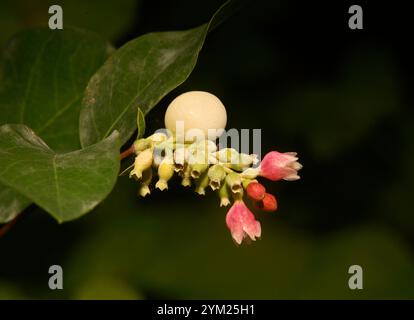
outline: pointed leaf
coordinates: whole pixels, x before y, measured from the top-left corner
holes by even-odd
[[[108,56],[109,46],[106,42],[90,32],[76,29],[66,28],[61,31],[54,31],[44,28],[36,28],[19,34],[12,38],[2,53],[0,61],[0,124],[11,123],[21,123],[30,127],[56,151],[66,151],[78,149],[80,145],[78,136],[79,120],[79,111],[84,90],[90,78],[103,63]]]
[[[79,114],[83,93],[89,79],[93,74],[103,63],[107,57],[110,48],[107,42],[90,32],[65,27],[64,30],[54,31],[44,28],[38,28],[22,32],[18,34],[10,40],[2,52],[0,59],[0,124],[11,123],[21,123],[29,126],[56,151],[68,151],[78,149],[80,145],[78,132]],[[30,200],[4,185],[0,185],[0,223],[9,221],[30,204]]]
[[[118,133],[114,133],[104,140],[97,144],[84,149],[63,154],[57,154],[29,128],[23,125],[2,125],[0,129],[0,181],[15,189],[47,211],[60,222],[71,220],[76,218],[91,210],[107,196],[115,184],[119,170],[119,148]]]
[[[10,221],[14,218],[20,213],[27,207],[31,204],[30,200],[21,194],[20,194],[15,190],[0,183],[0,223],[6,223]]]

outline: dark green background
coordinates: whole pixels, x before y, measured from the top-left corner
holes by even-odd
[[[189,90],[205,90],[216,94],[227,107],[229,128],[262,128],[262,151],[297,151],[304,166],[299,182],[266,183],[266,187],[279,198],[279,210],[275,213],[257,213],[262,225],[262,239],[250,245],[234,246],[225,224],[226,209],[219,208],[217,197],[211,192],[203,198],[173,181],[168,192],[156,191],[146,199],[136,198],[137,184],[121,176],[114,191],[96,210],[76,221],[60,225],[44,212],[32,205],[25,216],[0,242],[0,298],[262,298],[266,299],[301,298],[344,298],[348,299],[385,298],[414,298],[414,217],[412,213],[414,145],[411,57],[407,51],[410,32],[402,13],[408,11],[396,2],[393,7],[359,1],[364,10],[364,30],[350,31],[347,21],[350,2],[252,1],[208,37],[195,70],[188,81],[165,98],[147,117],[147,134],[163,125],[163,115],[168,104],[177,94]],[[29,26],[47,24],[49,4],[62,3],[65,24],[92,29],[119,46],[128,40],[150,31],[186,29],[206,22],[222,1],[55,1],[1,0],[0,5],[1,45],[12,34]],[[48,267],[54,264],[62,265],[64,272],[64,291],[48,290]],[[364,272],[364,290],[353,291],[348,288],[348,267],[355,264],[362,265]]]

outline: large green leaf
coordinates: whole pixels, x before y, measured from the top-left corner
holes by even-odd
[[[57,154],[51,149],[30,129],[23,125],[2,125],[0,129],[0,181],[5,184],[17,190],[47,211],[60,222],[74,219],[91,210],[105,198],[112,189],[117,179],[119,168],[119,142],[117,133],[113,133],[106,139],[97,144],[84,149],[63,154]]]
[[[145,115],[153,107],[169,92],[185,81],[193,69],[207,34],[209,30],[215,27],[231,13],[239,3],[238,1],[228,1],[218,10],[208,24],[186,31],[149,33],[129,42],[116,51],[91,79],[86,90],[81,112],[80,125],[80,136],[82,145],[86,146],[96,143],[106,137],[114,130],[119,130],[121,142],[125,143],[133,133],[136,128],[137,110],[138,106]]]
[[[65,151],[78,149],[80,145],[78,135],[79,111],[84,90],[90,78],[106,59],[110,48],[106,42],[90,32],[68,28],[62,31],[52,31],[48,29],[39,28],[24,32],[11,39],[3,52],[0,64],[0,124],[9,123],[19,123],[26,124],[45,140],[52,148],[58,151]]]
[[[107,42],[90,32],[68,28],[62,31],[52,31],[48,29],[39,28],[23,32],[12,38],[4,49],[0,58],[0,124],[11,123],[21,123],[29,126],[52,148],[57,151],[68,151],[80,148],[78,129],[79,113],[83,93],[89,79],[93,74],[103,63],[107,57],[110,48]],[[13,190],[0,184],[0,222],[7,222],[29,205],[30,201]]]

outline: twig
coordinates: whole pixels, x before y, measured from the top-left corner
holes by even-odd
[[[0,238],[4,236],[16,223],[19,219],[23,216],[24,212],[22,212],[13,219],[4,225],[0,228]]]
[[[134,148],[134,144],[132,144],[127,150],[123,151],[120,155],[121,160],[125,159],[126,158],[135,152]]]

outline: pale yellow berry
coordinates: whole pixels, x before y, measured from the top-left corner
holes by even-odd
[[[178,140],[183,139],[186,141],[192,141],[206,139],[213,140],[222,134],[226,125],[227,119],[226,109],[220,100],[214,95],[210,93],[202,91],[191,91],[180,95],[173,100],[167,109],[165,116],[165,127],[173,133]],[[184,127],[180,131],[180,126],[176,124],[181,121]]]

